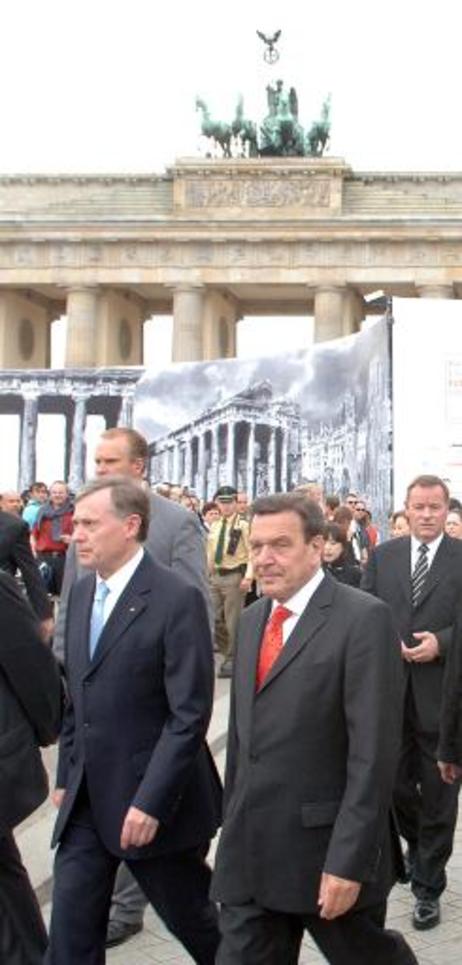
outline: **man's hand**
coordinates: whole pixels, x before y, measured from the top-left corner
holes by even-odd
[[[358,897],[361,887],[361,883],[345,879],[323,872],[322,874],[318,902],[320,910],[320,917],[324,919],[331,920],[344,914],[352,908]]]
[[[413,633],[413,637],[420,642],[416,647],[406,647],[404,643],[401,644],[402,654],[403,658],[408,662],[414,662],[421,663],[435,661],[440,655],[439,644],[436,635],[428,631]]]
[[[52,802],[56,808],[60,808],[64,798],[67,789],[59,788],[55,788],[51,795]]]
[[[144,846],[152,842],[157,832],[159,825],[159,821],[137,808],[132,806],[128,810],[122,828],[120,841],[122,849],[126,849],[131,846],[140,847]]]
[[[252,580],[249,578],[244,577],[241,581],[240,584],[240,591],[248,593],[251,588],[252,584]]]
[[[39,627],[40,635],[44,643],[49,643],[51,639],[53,633],[54,627],[54,621],[52,617],[40,621]]]
[[[448,784],[453,784],[459,781],[462,777],[462,767],[456,764],[438,761],[438,766],[442,780]]]

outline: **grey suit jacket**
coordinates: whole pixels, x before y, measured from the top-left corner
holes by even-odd
[[[170,568],[186,581],[201,590],[206,602],[210,623],[212,623],[212,612],[208,579],[205,546],[205,535],[197,516],[193,513],[159,495],[150,493],[150,522],[146,546],[154,560]],[[63,583],[53,642],[53,651],[62,663],[64,659],[64,641],[67,606],[70,591],[74,583],[88,572],[77,563],[75,548],[72,544],[67,553]]]
[[[295,914],[316,913],[321,871],[362,883],[358,905],[376,904],[387,893],[393,877],[389,839],[389,811],[401,736],[402,691],[399,644],[393,629],[389,607],[358,590],[341,584],[326,575],[298,622],[260,690],[254,691],[260,641],[269,611],[269,602],[263,599],[245,610],[241,618],[232,691],[225,791],[225,819],[215,864],[213,895],[217,900],[236,905],[253,899],[259,906]]]

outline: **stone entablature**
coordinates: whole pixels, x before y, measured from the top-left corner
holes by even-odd
[[[235,323],[245,315],[314,315],[317,341],[356,331],[368,310],[365,298],[380,289],[388,296],[462,297],[462,173],[354,173],[341,158],[208,160],[182,159],[162,175],[0,176],[0,368],[43,367],[49,363],[50,323],[64,313],[67,317],[66,367],[142,364],[142,323],[154,314],[174,314],[173,357],[175,361],[218,357],[235,352]],[[23,333],[32,326],[31,351],[25,351]]]

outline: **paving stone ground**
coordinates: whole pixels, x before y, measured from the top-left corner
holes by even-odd
[[[388,925],[401,931],[407,938],[421,965],[449,965],[462,962],[462,816],[460,817],[456,835],[454,852],[448,868],[448,887],[442,899],[442,921],[438,927],[427,932],[415,932],[410,923],[413,901],[409,886],[397,885],[392,892],[389,904]],[[150,910],[146,913],[144,931],[120,947],[107,952],[107,965],[191,965],[192,960],[175,940],[171,937],[155,914]],[[17,837],[24,860],[41,901],[45,917],[49,916],[49,904],[52,857],[49,851],[50,834],[54,816],[51,805],[46,804],[20,828]],[[227,714],[229,684],[218,680],[214,712],[209,736],[218,766],[222,771],[224,764],[224,748]],[[298,965],[317,965],[326,961],[313,944],[306,938]],[[55,749],[45,752],[50,773],[54,771]]]

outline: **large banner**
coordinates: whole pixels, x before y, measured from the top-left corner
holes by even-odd
[[[174,364],[161,371],[147,371],[136,386],[134,423],[150,442],[150,482],[170,481],[192,487],[200,497],[211,498],[220,484],[232,484],[247,492],[250,498],[269,492],[290,490],[300,482],[315,481],[322,483],[325,493],[345,497],[349,490],[359,491],[367,500],[378,523],[384,525],[391,506],[391,386],[390,327],[385,318],[359,334],[315,346],[310,350],[250,360],[234,359]]]
[[[462,303],[457,300],[425,299],[393,299],[393,393],[395,506],[402,505],[407,485],[418,473],[437,474],[446,480],[452,495],[462,499]]]

